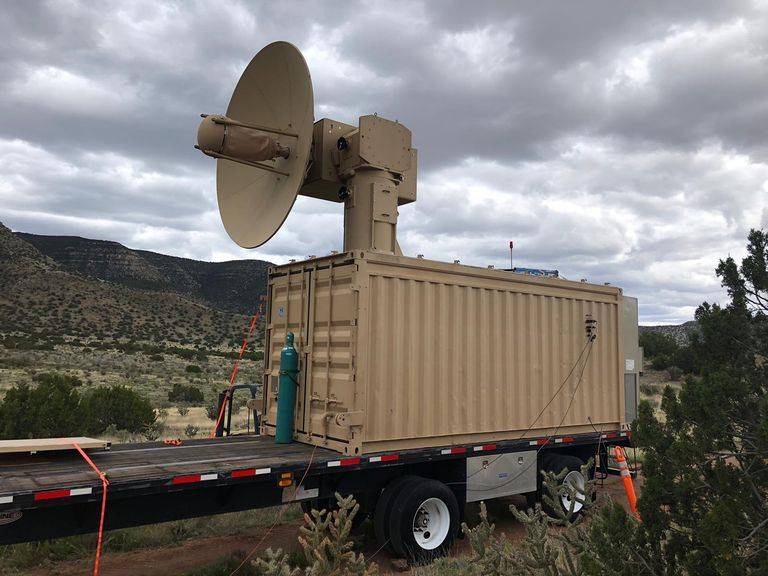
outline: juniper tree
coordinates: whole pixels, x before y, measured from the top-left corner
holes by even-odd
[[[661,406],[662,417],[657,418],[648,404],[641,404],[634,439],[645,452],[645,484],[638,504],[643,523],[636,526],[617,508],[607,509],[592,529],[593,556],[609,553],[608,546],[625,552],[635,563],[632,574],[659,574],[736,575],[768,573],[768,400],[765,393],[768,373],[768,272],[766,268],[768,234],[754,230],[749,233],[746,258],[739,265],[730,257],[721,261],[716,271],[731,299],[725,307],[703,303],[695,313],[702,332],[692,342],[699,376],[687,376],[678,394],[670,387],[664,390]]]

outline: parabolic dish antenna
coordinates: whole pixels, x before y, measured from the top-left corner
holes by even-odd
[[[300,51],[290,43],[279,41],[266,46],[252,60],[243,73],[230,100],[226,117],[210,116],[201,125],[198,137],[199,146],[208,154],[202,143],[218,138],[216,153],[209,154],[217,158],[217,198],[222,221],[229,236],[241,247],[254,248],[267,242],[279,229],[289,213],[304,179],[310,153],[314,120],[312,83],[307,65]],[[249,162],[242,161],[244,149],[257,150],[263,154]],[[240,161],[228,160],[229,153]]]
[[[253,248],[264,244],[276,233],[288,216],[298,194],[344,204],[344,250],[368,250],[397,255],[402,254],[396,239],[398,206],[416,201],[417,150],[411,147],[411,131],[402,124],[374,115],[361,116],[357,126],[325,118],[314,122],[312,83],[306,62],[297,48],[286,42],[275,42],[262,49],[247,66],[234,91],[226,115],[204,115],[198,130],[196,147],[206,155],[217,159],[217,192],[220,215],[230,237],[241,247]]]

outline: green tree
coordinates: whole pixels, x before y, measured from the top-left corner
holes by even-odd
[[[649,358],[654,358],[660,355],[664,355],[670,357],[677,351],[678,345],[674,338],[665,334],[654,332],[645,332],[639,335],[640,344],[643,348],[645,356]]]
[[[109,387],[101,386],[85,394],[81,402],[81,411],[87,433],[92,434],[100,434],[109,426],[135,433],[144,432],[156,422],[156,415],[149,400],[140,396],[137,392],[121,385]]]
[[[201,403],[205,400],[202,391],[198,388],[192,385],[183,385],[178,383],[174,383],[172,388],[168,394],[168,400],[171,402],[176,402]]]
[[[642,403],[633,438],[645,450],[645,484],[639,502],[642,524],[634,523],[616,507],[601,514],[593,527],[593,541],[610,542],[614,550],[624,551],[632,561],[632,571],[616,573],[724,575],[768,574],[768,399],[766,387],[768,380],[768,276],[766,265],[767,234],[752,230],[749,235],[748,254],[739,267],[731,257],[721,261],[716,271],[731,298],[727,307],[703,303],[695,313],[702,332],[691,341],[699,375],[686,378],[679,393],[668,387],[664,392],[661,407],[664,416],[656,418],[649,404]]]
[[[79,406],[80,398],[76,388],[82,384],[76,377],[52,373],[43,373],[35,378],[37,384],[34,388],[26,384],[19,384],[10,389],[0,405],[0,434],[4,438],[38,438],[79,435],[83,433],[83,426],[80,416]]]

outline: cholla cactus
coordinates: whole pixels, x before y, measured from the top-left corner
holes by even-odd
[[[499,537],[494,534],[495,525],[489,522],[485,502],[480,502],[480,523],[471,529],[464,522],[461,529],[467,537],[474,553],[472,564],[476,573],[485,576],[505,576],[513,574],[512,569],[513,564],[511,548],[502,533]]]
[[[376,564],[367,567],[363,554],[356,554],[353,549],[353,543],[350,537],[353,520],[360,507],[351,495],[345,498],[336,493],[336,507],[332,510],[312,510],[310,514],[304,514],[305,526],[301,526],[299,539],[308,567],[303,570],[291,567],[288,556],[280,550],[273,552],[270,548],[266,552],[266,557],[255,560],[252,564],[265,576],[373,576],[376,572]]]
[[[526,537],[514,555],[515,574],[530,576],[580,576],[584,574],[580,559],[586,548],[588,539],[580,525],[585,513],[592,507],[595,488],[594,480],[587,480],[583,490],[564,484],[563,480],[569,471],[563,469],[559,474],[544,471],[542,499],[548,510],[545,512],[539,504],[532,510],[524,512],[512,506],[511,511],[526,528]],[[593,461],[591,460],[580,468],[584,478],[589,478]],[[569,510],[564,510],[560,503],[563,496],[567,496],[571,504]],[[583,504],[582,515],[576,515],[574,511],[576,502]],[[560,526],[562,530],[553,530],[552,526]]]
[[[474,553],[471,563],[475,575],[482,576],[581,576],[585,573],[580,560],[588,545],[588,538],[580,524],[582,516],[574,514],[574,504],[566,512],[559,503],[562,496],[568,496],[570,501],[583,503],[585,511],[591,507],[595,488],[594,481],[587,481],[583,491],[561,484],[568,471],[564,470],[559,474],[545,472],[543,481],[544,491],[543,500],[550,513],[545,512],[540,503],[534,509],[526,511],[510,506],[511,511],[519,522],[525,527],[526,537],[518,546],[512,546],[503,535],[494,535],[495,526],[488,521],[485,505],[481,502],[480,523],[470,530],[464,523],[463,530],[468,538]],[[592,465],[591,461],[580,469],[584,477],[589,479],[589,471]]]
[[[265,552],[265,558],[259,558],[252,562],[262,576],[300,576],[302,571],[298,568],[290,568],[288,557],[281,549],[274,551],[269,547]]]
[[[304,517],[306,526],[301,527],[299,541],[304,551],[305,557],[309,566],[305,571],[306,576],[369,576],[376,573],[376,564],[367,567],[363,554],[356,554],[353,549],[353,544],[350,535],[354,518],[360,509],[352,496],[344,498],[336,494],[337,507],[332,512],[312,510],[311,516],[305,513]]]

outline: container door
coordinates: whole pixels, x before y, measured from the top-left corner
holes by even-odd
[[[265,361],[269,388],[266,393],[266,424],[272,426],[276,425],[277,396],[279,385],[280,354],[285,342],[285,337],[288,332],[294,332],[294,345],[299,354],[300,363],[299,386],[297,393],[296,419],[294,424],[296,431],[303,431],[305,404],[304,399],[306,384],[306,359],[303,353],[307,346],[309,332],[308,328],[309,290],[311,285],[312,271],[298,268],[283,275],[273,277],[270,282],[270,312],[268,322],[268,340]]]
[[[314,270],[311,285],[311,306],[309,312],[309,351],[305,372],[306,379],[305,402],[307,409],[304,414],[303,429],[311,433],[313,440],[322,439],[347,441],[350,435],[349,426],[362,416],[362,411],[358,414],[355,407],[355,373],[354,366],[357,323],[357,305],[358,293],[351,288],[356,267],[353,263]],[[346,417],[337,417],[340,413],[345,413]]]

